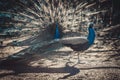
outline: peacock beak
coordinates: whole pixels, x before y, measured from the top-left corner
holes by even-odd
[[[92,22],[90,25],[89,23],[89,28],[93,28],[94,24]]]

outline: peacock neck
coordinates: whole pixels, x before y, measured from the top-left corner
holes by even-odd
[[[60,38],[60,34],[58,26],[58,23],[56,23],[56,26],[54,39],[59,39]]]
[[[88,32],[88,37],[87,38],[89,42],[89,45],[92,45],[94,43],[95,37],[95,32],[93,28],[88,28],[89,34]]]

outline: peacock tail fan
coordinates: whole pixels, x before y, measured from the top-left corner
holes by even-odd
[[[105,12],[105,10],[99,9],[99,11],[96,10],[99,8],[92,8],[92,6],[97,6],[97,3],[93,1],[79,0],[13,0],[9,1],[3,1],[1,5],[2,5],[0,13],[0,17],[4,17],[4,21],[2,24],[2,22],[0,23],[7,27],[8,26],[12,26],[8,28],[13,29],[20,33],[20,34],[25,36],[26,35],[31,35],[35,36],[39,34],[40,32],[46,30],[49,25],[55,23],[57,19],[59,24],[64,28],[64,32],[66,31],[70,31],[77,32],[79,31],[81,35],[87,35],[87,28],[88,28],[87,24],[89,21],[90,16],[92,16],[99,13],[100,12]],[[56,26],[56,38],[59,38],[60,33]],[[7,32],[9,31],[6,29],[2,29],[4,30]],[[14,4],[14,5],[11,4],[15,3]],[[5,5],[5,9],[4,7]]]

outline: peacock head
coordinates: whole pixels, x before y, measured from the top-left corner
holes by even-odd
[[[93,28],[94,24],[95,23],[90,23],[89,26],[89,28]]]

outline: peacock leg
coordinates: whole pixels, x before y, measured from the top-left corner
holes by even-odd
[[[77,64],[80,64],[80,53],[78,51],[78,60]]]
[[[71,56],[72,53],[72,51],[69,57],[68,61],[71,63],[73,62],[70,60],[72,58],[72,54]]]

